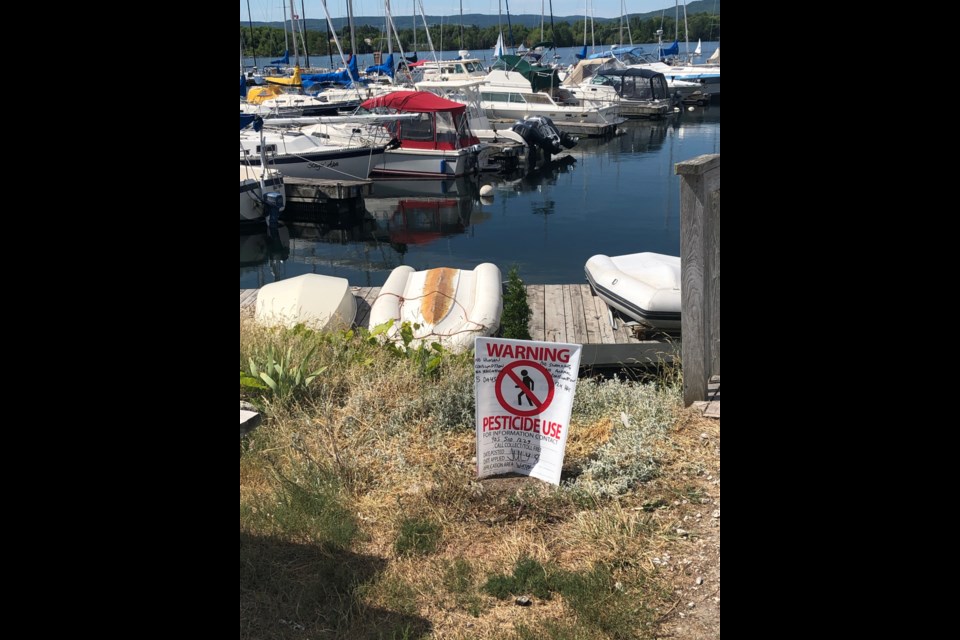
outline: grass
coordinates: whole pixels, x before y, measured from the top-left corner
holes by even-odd
[[[435,523],[417,518],[407,518],[401,522],[394,546],[394,550],[397,555],[428,555],[436,551],[442,529]]]
[[[427,372],[411,358],[382,346],[363,331],[323,336],[301,330],[271,332],[241,320],[240,365],[271,347],[307,372],[323,371],[310,383],[283,397],[241,385],[241,396],[261,406],[265,422],[248,436],[240,458],[241,638],[532,638],[609,639],[654,637],[661,619],[674,608],[673,583],[678,577],[651,560],[690,542],[674,533],[693,504],[709,498],[702,485],[705,474],[719,472],[718,432],[681,408],[676,380],[666,375],[648,383],[620,378],[578,381],[560,488],[530,478],[476,479],[472,361],[468,358],[445,357],[437,370]],[[521,594],[534,598],[534,606],[519,608],[512,601]]]

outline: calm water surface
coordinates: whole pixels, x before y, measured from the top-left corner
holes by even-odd
[[[685,110],[674,118],[657,122],[627,121],[622,135],[607,139],[583,139],[548,168],[529,176],[512,178],[483,173],[479,178],[439,181],[375,181],[373,194],[355,211],[341,211],[284,222],[275,233],[261,228],[240,231],[240,288],[252,288],[308,272],[343,277],[356,286],[381,286],[394,267],[404,264],[420,270],[436,267],[472,268],[483,262],[494,262],[504,274],[515,264],[527,284],[583,283],[585,261],[594,254],[619,255],[647,251],[679,255],[679,179],[674,173],[675,163],[707,153],[720,153],[720,106]],[[493,199],[479,197],[479,188],[488,183],[494,188]]]

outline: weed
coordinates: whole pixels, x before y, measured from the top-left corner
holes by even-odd
[[[399,555],[427,555],[436,551],[441,533],[440,527],[431,521],[413,518],[408,518],[401,522],[394,546],[395,552]]]
[[[530,317],[532,313],[527,301],[526,290],[518,272],[518,267],[515,265],[510,269],[504,295],[504,304],[501,319],[501,328],[500,333],[502,337],[512,339],[527,340],[531,339],[528,326]]]
[[[483,588],[489,594],[500,599],[527,594],[531,594],[542,599],[549,599],[556,588],[554,581],[554,575],[550,572],[538,561],[528,556],[524,555],[516,561],[512,575],[490,575]]]

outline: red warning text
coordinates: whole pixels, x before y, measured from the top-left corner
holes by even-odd
[[[491,357],[498,357],[522,359],[525,358],[540,361],[551,361],[565,363],[569,363],[570,353],[569,349],[559,349],[540,346],[510,345],[512,344],[492,343],[486,343],[487,351],[487,355]]]
[[[487,416],[482,419],[482,428],[484,432],[505,429],[527,432],[540,433],[546,436],[559,439],[561,437],[562,425],[556,422],[546,420],[542,421],[538,418],[515,416]]]

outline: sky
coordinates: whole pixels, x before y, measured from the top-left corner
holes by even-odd
[[[593,6],[592,13],[594,17],[614,18],[621,15],[621,6],[625,7],[625,13],[644,13],[669,8],[669,15],[673,12],[675,3],[664,0],[552,0],[554,16],[584,15],[584,1]],[[280,0],[248,0],[253,21],[281,21],[285,17]],[[459,15],[459,0],[421,0],[425,11],[429,15]],[[462,0],[463,12],[493,15],[498,14],[498,7],[504,0]],[[383,0],[353,0],[354,16],[383,15]],[[510,14],[541,14],[541,0],[505,0],[510,4]],[[307,19],[324,18],[321,0],[292,0],[298,10],[303,2]],[[397,18],[412,15],[414,0],[391,0],[391,12]],[[328,11],[333,18],[346,16],[345,0],[327,0]],[[240,0],[240,20],[246,22],[248,18],[247,0]],[[543,0],[544,11],[549,15],[551,0]],[[290,0],[285,0],[288,13]],[[505,2],[501,12],[506,13]]]

